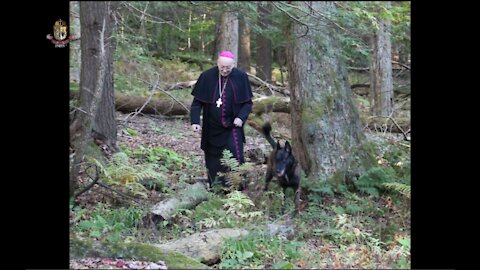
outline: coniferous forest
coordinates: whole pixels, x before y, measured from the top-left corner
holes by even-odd
[[[411,61],[410,38],[410,2],[317,2],[275,1],[233,2],[227,1],[131,2],[81,2],[71,1],[68,33],[76,37],[67,45],[70,52],[70,269],[106,268],[131,269],[244,268],[281,269],[304,268],[331,269],[358,268],[411,269],[411,216],[410,71]],[[235,55],[235,68],[246,73],[253,93],[252,110],[243,126],[245,137],[244,153],[245,163],[240,164],[229,151],[224,151],[221,162],[228,169],[222,174],[229,185],[209,187],[204,154],[200,146],[201,134],[191,128],[192,92],[201,73],[216,66],[218,54],[226,49]],[[298,168],[299,190],[283,189],[275,177],[265,191],[265,177],[279,148],[291,153]],[[265,123],[271,123],[271,134],[277,146],[272,147],[261,131]],[[238,190],[243,183],[247,189]]]

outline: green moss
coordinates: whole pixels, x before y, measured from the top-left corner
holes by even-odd
[[[331,183],[333,183],[337,185],[343,184],[345,177],[345,172],[342,170],[337,170],[330,179]]]
[[[308,106],[304,106],[303,110],[302,111],[302,118],[304,122],[304,123],[308,124],[311,123],[316,122],[324,115],[325,111],[325,107],[324,105],[321,105],[313,107]]]
[[[73,92],[78,92],[79,90],[79,83],[74,82],[70,82],[70,91]]]
[[[362,165],[362,167],[367,169],[373,166],[375,166],[376,163],[375,156],[376,151],[375,144],[371,142],[366,142],[355,149],[354,150],[354,154],[358,156],[360,161],[360,165]]]
[[[220,219],[220,218],[225,216],[226,214],[224,209],[223,206],[224,202],[219,198],[215,197],[207,201],[205,201],[201,203],[195,208],[194,221],[197,222],[207,218],[211,218]]]
[[[107,161],[100,147],[97,145],[92,141],[90,141],[87,146],[86,151],[86,156],[93,158],[100,162],[103,166],[106,166],[107,162]]]
[[[143,243],[117,243],[113,244],[104,242],[94,242],[90,240],[83,240],[73,237],[70,241],[70,258],[93,257],[99,257],[118,258],[142,260],[155,262],[160,260],[165,262],[169,269],[185,269],[189,268],[202,269],[210,268],[209,267],[190,257],[184,255],[175,251],[163,250],[151,245]]]
[[[329,71],[330,78],[332,78],[335,88],[334,93],[342,93],[342,91],[340,83],[340,78],[341,78],[334,69],[330,67],[328,71]]]
[[[70,258],[86,257],[91,251],[94,244],[92,239],[87,239],[81,240],[75,237],[71,237],[70,240]]]
[[[253,113],[256,114],[260,115],[266,112],[272,111],[276,104],[278,103],[281,105],[284,103],[288,104],[287,105],[287,109],[289,110],[288,105],[289,107],[289,103],[284,98],[276,96],[271,96],[269,97],[264,99],[260,99],[255,102],[257,105],[253,107]]]

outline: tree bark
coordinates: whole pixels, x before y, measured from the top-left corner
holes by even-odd
[[[315,23],[316,27],[305,30],[305,26],[294,22],[292,26],[290,42],[287,52],[291,106],[292,128],[292,137],[294,152],[307,176],[313,181],[320,181],[330,179],[344,181],[351,177],[360,175],[370,166],[374,164],[373,154],[367,149],[359,114],[353,102],[345,65],[341,62],[340,47],[334,28],[330,21],[320,18],[305,16],[304,20],[312,25]],[[308,12],[317,12],[321,14],[335,14],[335,6],[333,2],[314,2],[308,3],[299,2],[299,7]]]
[[[104,142],[108,147],[111,152],[115,152],[119,151],[117,144],[117,126],[115,116],[115,102],[114,93],[113,70],[113,53],[115,49],[115,40],[113,34],[115,30],[115,24],[114,11],[120,3],[117,2],[109,2],[109,9],[106,15],[106,30],[105,35],[107,38],[105,47],[106,53],[106,68],[104,82],[104,87],[100,105],[98,111],[95,115],[95,119],[92,128],[95,132],[102,135],[107,140]]]
[[[168,97],[164,98],[152,98],[149,102],[148,97],[136,96],[129,96],[119,93],[115,93],[116,105],[116,110],[125,113],[135,112],[141,108],[148,101],[146,105],[142,110],[141,113],[150,114],[154,114],[170,116],[179,115],[185,115],[189,113],[186,108],[189,108],[191,104],[191,99],[186,99],[180,100],[180,103]]]
[[[152,207],[151,212],[155,215],[162,216],[163,220],[167,220],[174,214],[177,209],[190,209],[194,207],[203,201],[208,199],[208,192],[206,189],[204,183],[198,182],[189,187],[185,190],[178,196],[161,202],[157,204]]]
[[[80,40],[75,40],[70,43],[70,82],[74,82],[79,83],[80,81],[81,53],[80,46]],[[72,35],[77,39],[81,37],[80,32],[79,1],[71,1],[69,5],[70,5],[70,30]]]
[[[226,50],[231,51],[238,59],[238,47],[239,39],[238,22],[238,18],[237,13],[227,11],[222,14],[221,19],[218,40],[219,44],[217,53]]]
[[[99,33],[102,30],[103,20],[105,20],[104,40],[105,60],[104,74],[101,98],[97,113],[93,115],[94,119],[92,125],[92,129],[98,134],[105,138],[105,142],[112,152],[119,151],[116,145],[117,135],[115,113],[113,75],[113,54],[115,42],[113,38],[113,33],[115,25],[114,15],[113,12],[119,3],[105,2],[95,4],[89,3],[85,5],[81,5],[82,27],[82,62],[87,61],[84,69],[82,65],[82,75],[80,86],[80,103],[83,108],[92,103],[92,91],[94,83],[97,81],[97,71],[100,66],[100,60],[97,56],[101,49],[98,41]]]
[[[90,135],[94,124],[94,120],[101,105],[101,100],[104,95],[106,83],[109,87],[108,78],[112,76],[111,72],[108,68],[109,56],[108,47],[110,46],[113,22],[111,18],[112,7],[109,2],[80,2],[80,16],[82,38],[81,43],[82,54],[81,69],[80,94],[80,106],[81,110],[77,110],[75,117],[70,128],[71,134],[71,145],[75,152],[73,160],[70,167],[70,195],[73,196],[76,186],[76,179],[80,170],[80,164],[83,159],[87,142],[91,138]]]
[[[392,54],[390,34],[391,24],[389,21],[380,18],[379,23],[379,28],[372,37],[372,52],[371,75],[371,91],[372,95],[370,95],[371,105],[371,115],[384,116],[392,116],[393,108],[393,89],[392,66],[391,58]],[[384,4],[387,9],[390,7],[390,2],[385,2]]]
[[[256,63],[257,67],[256,74],[259,78],[267,82],[272,82],[272,44],[270,39],[260,32],[258,35],[257,33]],[[269,17],[272,10],[272,7],[270,3],[262,4],[262,1],[257,3],[258,18],[258,22],[260,29],[268,29],[271,23]]]
[[[250,72],[250,59],[251,55],[250,48],[250,29],[244,17],[245,16],[240,16],[239,23],[239,47],[238,64],[238,68],[248,73]]]

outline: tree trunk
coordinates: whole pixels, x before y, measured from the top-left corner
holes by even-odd
[[[105,42],[105,55],[106,59],[105,74],[103,81],[103,91],[98,111],[94,116],[94,120],[92,128],[95,132],[105,138],[105,142],[112,152],[119,151],[116,144],[117,138],[117,130],[115,116],[115,104],[113,78],[113,55],[115,42],[112,36],[114,29],[114,18],[112,13],[118,3],[108,3],[109,11],[96,11],[96,14],[89,14],[87,19],[91,22],[85,32],[86,36],[82,35],[86,41],[84,49],[82,46],[82,51],[88,54],[87,59],[87,66],[92,67],[98,66],[98,60],[95,53],[99,50],[98,33],[101,29],[101,22],[105,17],[105,37],[109,37]],[[82,84],[89,87],[96,79],[95,69],[90,68],[87,70],[81,70],[86,74],[82,74]],[[91,95],[87,90],[80,93],[80,102],[91,103]]]
[[[277,48],[273,50],[274,58],[276,63],[279,65],[280,69],[280,77],[281,75],[280,81],[281,79],[280,84],[282,85],[286,84],[285,83],[286,78],[284,78],[284,73],[286,69],[286,59],[287,59],[286,55],[286,51],[285,46],[278,46]]]
[[[287,51],[291,105],[292,129],[292,137],[294,152],[306,174],[314,181],[320,181],[332,178],[337,181],[343,181],[364,172],[374,162],[373,155],[366,146],[363,132],[358,112],[353,102],[345,65],[341,62],[340,45],[334,31],[334,27],[329,20],[305,16],[302,20],[317,26],[306,33],[304,26],[293,22],[290,45]],[[299,1],[299,7],[308,12],[314,10],[320,14],[335,14],[335,7],[333,2],[310,2],[311,6]]]
[[[111,60],[111,48],[113,24],[112,15],[112,6],[110,2],[80,2],[81,44],[82,50],[80,92],[80,106],[81,110],[77,110],[75,117],[70,127],[71,145],[75,151],[75,154],[70,169],[70,195],[73,196],[76,185],[76,179],[80,170],[80,165],[83,158],[88,140],[91,139],[90,134],[95,125],[95,117],[99,111],[104,112],[100,107],[105,104],[103,100],[108,96],[108,87],[111,87],[110,92],[113,98]]]
[[[256,57],[256,64],[257,68],[256,71],[256,76],[263,80],[267,82],[272,82],[272,74],[271,70],[272,66],[272,45],[271,40],[261,33],[257,34]],[[267,29],[270,27],[271,21],[269,17],[272,9],[272,7],[270,3],[263,4],[260,2],[257,3],[258,17],[258,22],[260,29]]]
[[[70,82],[74,82],[79,83],[80,81],[80,71],[81,61],[80,40],[70,42]],[[71,1],[69,5],[70,5],[70,28],[71,34],[75,36],[75,38],[81,38],[80,31],[79,3],[78,1]]]
[[[371,89],[372,95],[370,95],[371,103],[371,115],[376,116],[392,116],[393,106],[393,86],[391,54],[390,22],[382,19],[379,20],[379,28],[372,37],[372,51],[371,78]],[[390,6],[390,2],[386,2],[384,6],[388,9]]]
[[[218,40],[219,44],[217,53],[226,50],[231,51],[238,59],[238,45],[239,41],[238,40],[239,36],[238,25],[238,18],[236,13],[227,11],[222,14],[221,19]]]
[[[238,64],[238,68],[248,73],[250,72],[250,59],[251,55],[250,48],[250,29],[244,17],[245,16],[241,16],[239,22],[239,34],[240,32],[239,41],[239,49]]]
[[[115,102],[114,93],[113,70],[113,53],[115,49],[115,41],[113,37],[113,33],[115,29],[115,21],[113,12],[120,3],[110,2],[110,11],[106,18],[107,23],[106,34],[109,38],[106,45],[106,69],[104,81],[104,89],[99,109],[95,117],[93,128],[96,132],[104,136],[107,141],[105,142],[112,152],[116,152],[120,150],[117,146],[117,127],[115,117]]]

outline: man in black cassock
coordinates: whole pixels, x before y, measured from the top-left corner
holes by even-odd
[[[252,110],[252,99],[253,95],[248,77],[246,73],[234,67],[235,62],[234,55],[228,51],[223,51],[219,56],[217,62],[217,66],[203,72],[199,77],[191,94],[194,96],[191,108],[191,112],[190,116],[192,129],[197,132],[201,130],[202,134],[201,141],[201,148],[204,152],[205,156],[205,163],[208,173],[208,180],[211,188],[216,180],[226,187],[225,178],[216,176],[219,171],[226,172],[227,168],[221,164],[220,160],[224,149],[228,149],[239,162],[240,164],[244,163],[243,145],[245,142],[245,138],[243,126]],[[200,126],[200,113],[203,108],[203,115],[202,126]],[[241,188],[246,188],[244,183]]]

